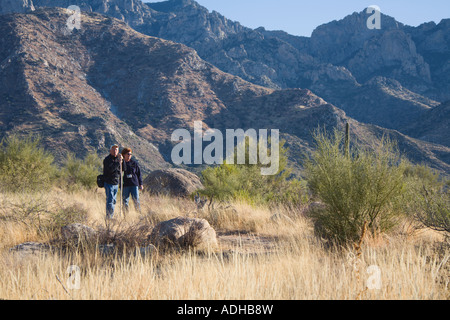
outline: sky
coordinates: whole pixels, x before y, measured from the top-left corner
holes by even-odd
[[[312,31],[319,25],[335,20],[339,20],[354,12],[359,12],[372,5],[380,7],[382,13],[393,17],[399,22],[412,26],[417,26],[425,22],[433,21],[438,23],[444,18],[450,18],[450,0],[373,0],[369,1],[353,0],[338,1],[333,0],[219,0],[195,0],[210,11],[215,10],[231,20],[238,21],[244,26],[252,28],[264,27],[268,30],[282,30],[294,35],[305,36],[311,36]],[[144,2],[160,2],[158,1],[144,0]]]

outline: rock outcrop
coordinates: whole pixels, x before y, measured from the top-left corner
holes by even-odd
[[[90,1],[82,0],[28,0],[32,2],[36,8],[51,7],[67,8],[70,6],[78,6],[82,12],[94,12],[106,15],[125,22],[133,27],[137,27],[143,24],[153,23],[154,21],[153,17],[154,11],[152,10],[140,0],[88,0]]]
[[[184,217],[180,217],[162,222],[155,226],[149,237],[150,242],[154,244],[156,247],[171,248],[184,248],[193,247],[200,248],[213,247],[217,245],[217,237],[215,231],[205,219],[190,218]]]
[[[200,178],[195,174],[183,169],[165,169],[153,171],[149,174],[144,181],[144,184],[147,190],[149,190],[151,194],[158,195],[165,195],[177,197],[188,197],[196,191],[203,188]]]
[[[62,227],[61,230],[62,239],[66,242],[74,242],[76,243],[86,241],[91,241],[97,236],[97,232],[92,228],[79,223],[74,223],[76,224],[72,224],[65,226]]]

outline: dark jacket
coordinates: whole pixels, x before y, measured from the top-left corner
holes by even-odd
[[[119,157],[114,157],[110,154],[104,159],[103,164],[103,169],[104,181],[109,184],[114,185],[118,185],[120,182],[120,162]]]
[[[123,171],[124,169],[124,174],[123,183],[124,187],[133,186],[138,186],[143,185],[143,183],[140,168],[137,161],[135,161],[132,159],[128,162],[124,162]]]

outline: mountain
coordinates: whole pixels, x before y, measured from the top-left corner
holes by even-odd
[[[405,28],[406,32],[409,34],[416,45],[418,54],[422,55],[429,65],[433,83],[436,88],[434,92],[430,92],[429,96],[438,101],[445,101],[450,100],[450,19],[444,19],[438,24],[433,23],[435,22],[425,23],[416,28],[412,27]]]
[[[91,84],[92,73],[88,72],[98,57],[80,42],[80,35],[70,34],[64,25],[70,15],[60,9],[51,11],[37,10],[30,14],[0,15],[0,110],[1,136],[12,133],[23,134],[33,133],[42,137],[45,145],[56,157],[60,163],[67,152],[73,152],[82,157],[89,152],[100,151],[100,155],[106,155],[110,145],[118,141],[126,145],[132,145],[139,157],[147,159],[143,163],[143,169],[148,170],[169,166],[154,145],[135,134],[131,128],[113,113],[114,107],[105,97],[102,88],[94,88]],[[92,24],[106,22],[102,16],[92,18]]]
[[[89,152],[97,152],[101,155],[107,154],[109,146],[114,142],[130,146],[146,171],[170,166],[170,151],[174,144],[169,138],[175,129],[184,128],[192,131],[194,121],[203,121],[206,127],[221,129],[279,129],[291,150],[290,161],[293,166],[300,167],[299,155],[312,149],[311,132],[319,127],[343,129],[347,121],[351,125],[353,142],[361,144],[372,144],[387,134],[398,140],[402,152],[416,162],[423,162],[448,173],[450,148],[410,138],[398,132],[359,122],[348,117],[344,112],[306,89],[291,89],[277,90],[256,85],[224,72],[200,58],[195,50],[181,44],[141,34],[119,20],[95,13],[82,13],[82,27],[69,32],[66,23],[72,13],[60,8],[46,8],[23,14],[0,15],[0,110],[1,136],[13,133],[40,133],[46,147],[61,158],[68,150],[81,156]]]
[[[12,13],[23,13],[36,10],[35,9],[32,0],[2,0],[0,3],[0,12],[1,14]]]
[[[159,3],[147,3],[149,7],[157,11],[164,6],[164,11],[171,14],[170,18],[161,22],[155,27],[140,30],[144,33],[183,43],[196,49],[201,57],[225,71],[257,84],[273,88],[307,88],[345,111],[351,116],[359,120],[394,129],[401,130],[408,122],[416,119],[425,111],[448,99],[448,92],[441,84],[448,73],[429,67],[433,61],[431,53],[424,56],[430,59],[425,60],[421,50],[417,49],[411,33],[414,28],[405,26],[387,15],[381,14],[382,30],[369,30],[365,24],[369,16],[365,11],[352,14],[339,21],[334,21],[316,28],[310,38],[292,36],[280,31],[267,31],[262,28],[254,30],[244,28],[214,12],[210,13],[194,1],[166,1]],[[364,105],[355,104],[354,96],[364,96],[367,88],[373,87],[380,77],[385,79],[382,90],[378,85]],[[447,38],[435,36],[436,46],[442,46]],[[450,30],[442,22],[439,29],[441,33],[449,35]],[[392,114],[403,114],[405,117],[392,117]],[[380,105],[379,101],[389,102],[389,105]],[[412,106],[410,112],[406,113],[408,106]]]
[[[394,18],[381,14],[381,29],[368,29],[366,25],[368,14],[363,11],[348,16],[341,20],[328,23],[315,28],[311,36],[309,52],[320,60],[347,68],[355,77],[359,83],[364,83],[375,76],[381,76],[394,79],[404,84],[408,89],[422,93],[424,87],[431,83],[431,76],[429,66],[417,52],[416,47],[410,36],[404,30],[404,25],[398,22]]]
[[[193,0],[173,0],[145,4],[138,0],[26,0],[36,7],[56,6],[66,8],[70,5],[78,5],[84,11],[101,13],[120,19],[141,33],[181,43],[195,49],[200,57],[224,71],[240,77],[252,83],[275,89],[296,88],[306,88],[347,112],[348,115],[360,121],[402,131],[406,127],[438,104],[450,99],[450,82],[448,69],[450,65],[449,43],[450,25],[447,18],[437,25],[433,23],[425,24],[416,28],[405,25],[386,15],[381,15],[381,30],[369,30],[365,24],[370,15],[364,11],[356,12],[338,21],[334,21],[317,27],[310,37],[296,37],[281,31],[266,31],[263,27],[253,30],[228,19],[215,11],[211,12]],[[14,0],[21,3],[25,0]]]
[[[405,127],[405,132],[409,133],[410,136],[426,141],[450,147],[450,100],[429,110],[419,119],[406,128]]]

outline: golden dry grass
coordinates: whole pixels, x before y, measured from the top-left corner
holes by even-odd
[[[449,249],[440,235],[429,230],[420,234],[400,231],[374,239],[365,236],[358,256],[354,248],[329,248],[314,236],[310,221],[302,215],[302,210],[293,210],[286,208],[253,207],[243,203],[235,203],[232,208],[197,212],[194,204],[188,200],[180,200],[142,195],[142,214],[132,209],[124,221],[118,216],[119,225],[133,225],[145,221],[152,224],[182,215],[205,217],[218,231],[219,247],[199,252],[193,251],[179,251],[145,257],[131,254],[104,257],[95,251],[82,252],[76,251],[66,254],[59,252],[40,255],[22,256],[8,250],[15,245],[29,241],[45,242],[51,240],[52,234],[48,232],[39,232],[33,223],[25,224],[10,218],[13,202],[40,200],[48,212],[62,205],[82,204],[88,214],[88,224],[92,226],[104,226],[104,195],[101,191],[70,194],[59,191],[44,196],[35,195],[23,196],[1,194],[0,227],[0,299],[100,299],[216,300],[245,300],[364,299],[449,299]],[[77,265],[81,269],[79,289],[67,289],[67,267]],[[276,220],[270,219],[276,212],[291,218]],[[374,284],[380,284],[380,288],[374,288]]]

